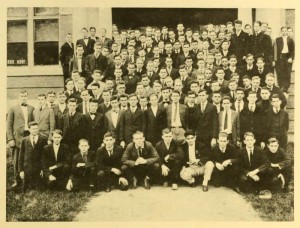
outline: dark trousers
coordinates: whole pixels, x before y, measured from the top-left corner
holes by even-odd
[[[285,90],[289,89],[291,82],[292,63],[288,63],[287,61],[289,57],[288,56],[287,54],[281,54],[278,61],[276,63],[275,70],[276,68],[278,84],[281,89],[282,87],[284,91]]]
[[[66,80],[67,79],[70,77],[69,67],[69,64],[67,63],[63,64],[62,65],[63,74],[64,78],[64,83]]]
[[[25,192],[30,189],[39,189],[41,186],[41,180],[40,171],[36,171],[26,172],[26,171],[24,172],[25,176],[22,185],[22,191]]]
[[[112,187],[110,186],[115,185],[119,186],[120,190],[127,190],[128,188],[129,187],[122,184],[119,184],[119,176],[114,173],[110,171],[103,170],[99,170],[97,173],[97,186],[103,186],[108,187],[106,186]]]
[[[168,162],[163,165],[165,165],[170,169],[169,174],[166,176],[162,176],[163,183],[164,182],[168,182],[174,184],[172,183],[178,184],[178,183],[180,179],[180,173],[182,166],[180,162],[178,161],[168,161]]]
[[[268,189],[268,181],[270,177],[271,173],[271,169],[268,169],[263,172],[263,173],[261,172],[256,175],[259,176],[260,180],[258,181],[254,181],[251,177],[247,176],[246,177],[247,172],[242,173],[239,177],[239,187],[241,191],[246,193],[257,192]]]
[[[96,169],[93,167],[89,168],[83,168],[85,169],[84,171],[77,174],[73,176],[72,180],[73,186],[73,191],[78,191],[82,189],[88,189],[91,184],[93,184],[93,186],[96,182]]]
[[[44,178],[44,183],[45,181],[46,185],[49,189],[56,190],[61,190],[65,189],[67,184],[70,172],[70,168],[68,167],[61,167],[51,171],[51,174],[57,179],[53,181],[50,181],[48,176]]]
[[[232,188],[236,186],[237,186],[238,178],[238,171],[236,166],[234,165],[229,165],[222,171],[218,170],[215,166],[215,168],[213,172],[213,176],[212,179],[214,183],[219,185],[228,187]]]
[[[121,169],[124,174],[125,178],[130,181],[132,180],[134,176],[139,180],[139,181],[144,179],[147,175],[150,179],[154,179],[159,176],[160,168],[160,167],[159,163],[155,163],[151,165],[146,164],[134,166],[135,167],[130,167],[126,165],[123,165]]]
[[[282,189],[282,182],[280,178],[278,178],[278,175],[281,174],[284,176],[285,182],[285,186],[283,186],[283,187],[287,187],[291,179],[291,176],[292,172],[291,168],[284,169],[282,170],[276,167],[272,167],[271,169],[270,167],[270,177],[268,182],[267,183],[270,190],[274,192],[280,191]]]

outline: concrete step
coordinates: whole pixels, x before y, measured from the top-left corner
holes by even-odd
[[[294,133],[288,133],[288,142],[294,142]]]
[[[290,108],[294,108],[294,95],[293,94],[289,94],[287,101],[287,108],[292,109]]]
[[[290,133],[294,133],[294,120],[290,120],[289,123],[289,128],[288,132]]]

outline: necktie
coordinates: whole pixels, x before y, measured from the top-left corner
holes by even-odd
[[[178,105],[176,102],[175,107],[174,120],[173,122],[175,123],[177,119]]]
[[[83,153],[83,160],[86,164],[87,160],[87,154],[85,153]]]
[[[228,127],[228,115],[227,111],[225,111],[225,116],[224,125],[224,129],[225,131]]]
[[[237,110],[238,108],[238,113],[240,113],[240,107],[241,103],[242,102],[238,101],[238,106]]]
[[[138,148],[138,157],[142,157],[142,148]]]
[[[252,166],[253,152],[251,148],[250,151],[249,149],[250,155],[249,160],[250,166]]]
[[[44,109],[41,107],[40,110],[41,111]]]
[[[34,136],[33,138],[33,142],[32,140],[33,146],[34,149],[36,144],[35,138]]]
[[[27,107],[27,104],[23,103],[22,102],[21,106],[26,107]]]
[[[108,154],[110,158],[111,155],[111,150],[108,150]]]
[[[87,103],[88,102],[85,102],[85,106],[84,113],[85,114],[88,112]]]

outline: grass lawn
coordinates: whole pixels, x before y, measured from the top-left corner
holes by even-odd
[[[89,200],[93,193],[86,191],[87,192],[70,193],[65,191],[61,192],[55,192],[46,190],[44,191],[35,191],[31,190],[23,194],[17,194],[11,191],[7,191],[6,200],[6,221],[72,221],[76,214],[81,211]],[[292,177],[292,181],[290,184],[287,192],[273,194],[272,200],[263,200],[258,198],[258,196],[251,194],[243,195],[244,198],[251,203],[253,207],[257,210],[262,219],[266,221],[294,221],[294,182]],[[12,182],[13,166],[9,161],[7,164],[7,190]],[[288,146],[288,152],[293,158],[293,150],[294,146],[291,142]]]
[[[272,199],[259,199],[257,195],[251,194],[244,195],[244,198],[251,203],[255,210],[257,210],[262,219],[266,221],[294,221],[294,179],[292,176],[292,180],[288,187],[288,191],[272,194]],[[289,143],[288,147],[287,152],[293,159],[294,157],[294,143]]]
[[[12,191],[7,191],[6,200],[6,220],[9,221],[71,221],[75,217],[77,213],[81,211],[86,203],[92,195],[92,193],[88,191],[85,192],[83,191],[75,193],[70,193],[66,191],[60,191],[58,192],[46,190],[45,191],[41,191],[29,190],[25,194],[19,193],[15,193]],[[10,185],[12,182],[13,167],[12,164],[7,164],[7,181]],[[7,189],[10,187],[7,185]]]

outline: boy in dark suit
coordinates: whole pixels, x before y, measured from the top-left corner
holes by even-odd
[[[42,168],[44,176],[47,186],[51,189],[65,189],[69,175],[70,174],[71,162],[72,157],[68,146],[61,143],[62,137],[62,131],[57,129],[52,132],[52,138],[53,144],[48,145],[44,147],[43,151],[42,162]]]
[[[21,142],[20,149],[19,159],[18,164],[18,169],[20,177],[23,181],[23,185],[22,188],[23,192],[31,188],[35,189],[39,187],[41,178],[43,175],[41,163],[43,149],[47,144],[47,138],[39,134],[38,129],[38,124],[35,122],[29,122],[29,129],[30,135],[23,138]]]
[[[73,154],[77,153],[77,149],[78,141],[83,138],[85,137],[85,125],[86,127],[85,119],[84,115],[82,113],[76,112],[77,103],[76,99],[72,98],[70,99],[69,99],[67,104],[69,111],[68,113],[64,114],[60,120],[59,129],[62,130],[63,134],[62,142],[66,144],[70,147],[71,153]]]
[[[131,94],[130,96],[129,94],[129,108],[124,112],[124,116],[123,114],[122,117],[120,124],[120,129],[121,145],[124,149],[125,144],[128,145],[131,141],[132,143],[132,138],[133,134],[137,131],[142,131],[143,117],[143,111],[140,110],[137,106],[138,100],[136,95],[135,94]]]
[[[66,37],[66,42],[61,46],[61,50],[59,56],[60,61],[62,66],[64,78],[64,82],[67,78],[71,77],[70,76],[69,68],[69,64],[70,60],[74,57],[74,45],[72,42],[72,34],[70,33],[68,33]]]
[[[204,192],[208,192],[208,183],[211,178],[212,173],[214,168],[214,164],[210,160],[207,148],[203,143],[196,143],[196,136],[194,131],[190,130],[184,133],[186,142],[182,145],[182,149],[184,153],[183,163],[183,167],[180,173],[180,177],[187,182],[193,187],[195,186],[195,177],[198,176],[203,175],[202,188]]]
[[[182,167],[182,164],[183,152],[181,148],[177,146],[177,145],[173,139],[173,135],[170,129],[167,128],[162,131],[162,140],[156,144],[155,148],[159,154],[160,158],[161,169],[161,173],[163,181],[163,186],[166,187],[170,184],[172,185],[172,190],[177,190],[178,188],[178,183],[180,175],[179,174]]]
[[[271,168],[272,172],[271,177],[269,182],[271,190],[276,191],[278,191],[282,189],[287,188],[288,185],[292,174],[292,168],[291,170],[292,161],[283,149],[279,147],[278,139],[274,138],[270,138],[268,141],[266,151],[266,155],[271,164]]]
[[[156,94],[151,94],[149,98],[149,101],[151,105],[144,113],[143,126],[143,131],[145,135],[146,140],[152,143],[152,145],[156,145],[157,142],[160,141],[162,129],[166,127],[167,122],[167,118],[165,110],[163,106],[158,105],[158,98]]]
[[[53,110],[55,118],[55,129],[58,129],[59,127],[59,122],[63,114],[65,114],[69,111],[68,110],[66,102],[67,98],[66,93],[65,91],[60,91],[57,93],[58,99],[58,104],[53,107]]]
[[[89,36],[88,38],[88,32],[87,28],[83,27],[85,28],[82,28],[83,39],[82,37],[82,39],[78,39],[76,43],[76,47],[78,45],[82,45],[84,53],[83,51],[83,57],[85,57],[90,54],[93,54],[94,50],[93,48],[95,43],[95,40],[90,38]]]
[[[212,159],[214,163],[215,167],[213,174],[213,180],[215,187],[223,186],[223,185],[228,187],[233,188],[237,186],[237,176],[238,172],[237,165],[237,156],[236,149],[233,145],[229,144],[228,135],[228,134],[224,132],[220,132],[218,138],[218,143],[212,150]]]
[[[89,142],[85,139],[81,139],[80,138],[78,147],[79,149],[79,153],[75,154],[73,157],[71,173],[66,188],[69,191],[77,191],[81,189],[85,189],[89,188],[89,189],[94,191],[95,189],[95,179],[96,175],[95,160],[95,154],[94,152],[89,150]]]
[[[156,150],[153,145],[149,142],[145,141],[143,132],[137,131],[133,135],[133,141],[126,148],[121,160],[123,164],[122,168],[122,172],[126,175],[126,179],[132,180],[132,184],[133,188],[136,188],[138,180],[143,180],[143,184],[145,189],[150,190],[150,177],[152,180],[154,176],[158,174],[160,166],[159,163],[159,156]]]
[[[104,136],[104,141],[103,139],[104,147],[99,147],[96,154],[96,158],[95,162],[98,167],[97,178],[100,183],[104,184],[106,192],[110,192],[112,184],[118,184],[121,190],[128,190],[128,181],[123,177],[121,169],[122,164],[121,160],[123,153],[123,149],[119,146],[115,144],[115,136],[111,132],[107,132]]]
[[[103,140],[104,128],[104,118],[102,114],[98,113],[97,114],[98,105],[98,101],[95,99],[90,99],[89,104],[89,112],[84,115],[86,119],[85,121],[86,125],[85,128],[86,132],[84,136],[90,143],[89,142],[91,151],[96,151],[97,149],[101,144]]]
[[[266,156],[264,152],[258,147],[254,146],[255,140],[254,134],[250,132],[246,132],[244,136],[244,142],[246,146],[239,151],[238,156],[239,174],[240,172],[239,179],[239,190],[246,192],[258,192],[266,186],[266,182],[268,178],[269,169],[269,164]]]

